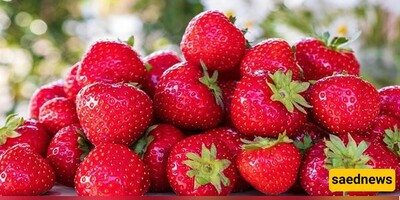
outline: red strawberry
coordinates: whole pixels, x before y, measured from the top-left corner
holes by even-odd
[[[89,153],[90,145],[86,139],[83,135],[81,128],[76,125],[70,125],[65,127],[58,131],[51,141],[48,149],[46,158],[47,160],[53,168],[56,175],[56,179],[58,183],[71,187],[75,186],[74,185],[74,181],[75,173],[79,165],[85,156]]]
[[[64,82],[60,80],[58,80],[45,85],[37,89],[32,96],[29,103],[29,114],[30,118],[37,119],[38,119],[39,114],[39,110],[42,105],[49,100],[50,100],[57,97],[65,97],[66,95],[63,88],[64,88]]]
[[[276,137],[281,133],[286,130],[288,135],[303,125],[307,120],[306,112],[303,107],[310,107],[305,100],[299,93],[303,92],[308,88],[309,84],[291,80],[291,70],[285,76],[280,69],[275,74],[270,75],[272,82],[262,77],[243,77],[237,86],[231,104],[231,118],[234,125],[240,133],[251,135]]]
[[[379,113],[380,108],[379,101],[379,96],[378,92],[374,86],[358,77],[351,75],[334,75],[319,80],[310,88],[309,97],[309,103],[313,106],[312,111],[313,118],[322,126],[324,127],[334,134],[361,133],[370,129]]]
[[[180,44],[182,52],[186,60],[194,65],[200,65],[200,61],[202,60],[210,70],[216,70],[225,71],[233,68],[239,64],[244,54],[246,46],[246,41],[243,33],[222,13],[218,11],[206,11],[199,14],[190,21],[182,38],[181,44]]]
[[[34,152],[25,144],[17,144],[6,151],[0,158],[0,195],[5,196],[15,196],[38,195],[43,194],[51,189],[55,183],[55,176],[53,170],[46,160],[38,154]]]
[[[230,150],[230,151],[234,157],[235,162],[236,161],[236,157],[240,152],[242,143],[241,139],[252,139],[252,138],[246,135],[241,134],[235,130],[231,128],[227,127],[219,127],[217,128],[211,129],[204,132],[202,133],[204,134],[208,134],[211,136],[219,139],[227,145]],[[248,190],[251,186],[240,176],[238,176],[238,178],[235,184],[234,188],[232,192],[240,192]]]
[[[242,177],[256,189],[261,192],[267,194],[280,194],[288,190],[295,182],[301,159],[300,152],[288,137],[284,134],[280,134],[277,139],[257,137],[252,141],[244,141],[243,150],[238,154],[237,163],[238,168]]]
[[[309,122],[305,122],[300,128],[293,132],[293,134],[288,137],[296,141],[303,141],[304,137],[307,135],[309,136],[312,141],[317,142],[320,140],[321,140],[329,135],[329,132],[328,132],[317,125],[313,123]]]
[[[119,144],[113,144],[109,143],[97,146],[93,149],[78,167],[75,178],[75,187],[76,191],[79,196],[141,196],[146,193],[150,185],[149,180],[149,175],[148,171],[140,157],[126,146]]]
[[[349,49],[341,48],[346,44],[354,39],[347,40],[349,39],[342,37],[335,37],[331,40],[329,40],[329,33],[324,33],[324,37],[321,42],[321,40],[313,38],[307,38],[303,39],[296,44],[295,45],[295,55],[296,59],[303,70],[304,79],[308,81],[309,80],[317,80],[327,76],[331,76],[335,73],[339,73],[346,72],[349,74],[358,76],[360,71],[360,65],[357,60],[353,52]]]
[[[49,132],[53,135],[62,128],[68,125],[73,124],[78,124],[79,122],[76,111],[76,107],[74,102],[64,97],[57,97],[46,102],[40,109],[39,118],[39,122],[43,124]]]
[[[380,99],[381,105],[381,113],[395,117],[399,120],[400,120],[400,85],[395,85],[393,86],[388,86],[380,89],[379,92]]]
[[[45,127],[36,121],[31,119],[25,120],[21,117],[19,117],[15,114],[10,114],[7,118],[4,126],[0,128],[0,155],[4,153],[8,149],[17,144],[25,144],[29,145],[32,150],[40,155],[45,156],[51,137],[46,131]]]
[[[157,86],[154,98],[154,108],[158,117],[164,122],[172,124],[182,129],[201,130],[212,128],[217,126],[224,119],[224,113],[221,92],[221,90],[217,84],[217,72],[216,70],[211,78],[203,64],[203,70],[199,67],[183,61],[183,63],[177,64],[167,70],[161,78]]]
[[[374,147],[369,146],[368,143],[361,139],[354,140],[350,135],[347,141],[343,141],[338,137],[331,134],[329,140],[318,142],[309,149],[304,156],[303,163],[300,172],[300,179],[302,187],[309,195],[316,196],[321,196],[344,195],[343,191],[334,193],[329,190],[329,185],[328,181],[329,177],[329,169],[339,168],[342,169],[352,169],[375,168],[382,168],[383,165],[375,162],[370,153],[374,151]],[[375,195],[375,192],[349,192],[348,195]],[[359,138],[361,136],[355,136]]]
[[[64,91],[66,95],[67,98],[75,102],[76,96],[82,87],[80,86],[79,85],[76,79],[77,70],[78,70],[80,63],[80,61],[73,66],[71,68],[65,78]]]
[[[231,104],[238,81],[223,81],[225,82],[221,82],[218,84],[221,89],[222,93],[223,101],[226,115],[225,120],[225,124],[230,125],[232,125],[233,124],[231,120],[230,111]]]
[[[143,160],[147,167],[150,171],[150,191],[155,192],[165,192],[171,189],[168,182],[166,170],[167,166],[168,157],[172,148],[176,143],[186,137],[180,130],[173,126],[168,124],[158,124],[150,127],[146,132],[145,136],[140,139],[135,145],[135,152],[142,156]]]
[[[297,64],[294,58],[292,50],[288,43],[285,40],[277,38],[270,38],[259,43],[247,51],[240,65],[241,75],[244,76],[259,76],[268,77],[269,74],[272,74],[279,70],[281,70],[285,73],[290,70],[292,71],[293,75],[293,80],[301,80],[301,69]]]
[[[400,126],[400,120],[397,120],[396,118],[386,115],[379,115],[375,120],[373,125],[371,129],[366,132],[365,133],[366,137],[367,135],[371,141],[382,141],[385,135],[385,130],[389,129],[393,129],[393,128],[396,124],[399,128]]]
[[[156,51],[144,58],[144,62],[146,63],[146,68],[147,70],[145,74],[145,78],[142,89],[151,97],[153,97],[157,83],[158,83],[160,78],[165,70],[177,63],[181,62],[181,60],[179,56],[174,52],[172,51],[165,50],[161,51]]]
[[[201,196],[228,195],[232,190],[237,178],[237,172],[234,159],[228,147],[221,141],[215,137],[203,134],[198,135],[193,135],[186,138],[177,143],[173,148],[168,159],[167,174],[170,185],[176,194],[188,196]]]
[[[137,140],[151,123],[153,113],[152,108],[152,102],[148,95],[141,90],[127,83],[120,83],[112,84],[99,82],[85,87],[79,92],[76,99],[78,116],[82,127],[87,137],[92,144],[97,145],[104,143],[118,143],[130,146]]]
[[[118,41],[99,41],[94,44],[91,47],[86,53],[82,60],[77,73],[77,81],[81,87],[97,82],[115,83],[120,82],[131,82],[142,83],[145,72],[145,67],[138,54],[132,47],[125,43]]]

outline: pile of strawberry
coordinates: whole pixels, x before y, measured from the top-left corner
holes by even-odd
[[[396,190],[400,190],[400,136],[397,128],[400,124],[400,86],[388,86],[378,90],[371,84],[359,77],[360,66],[352,51],[343,47],[349,42],[346,38],[332,37],[325,33],[322,38],[307,38],[298,42],[292,47],[282,39],[271,38],[249,47],[243,32],[236,27],[230,18],[217,11],[206,11],[191,20],[182,38],[181,47],[184,60],[173,51],[160,51],[141,58],[129,44],[119,41],[99,41],[94,44],[63,80],[44,85],[35,92],[30,101],[30,119],[24,119],[15,114],[9,116],[0,131],[0,195],[40,195],[50,190],[56,183],[75,188],[78,195],[143,195],[147,192],[173,192],[179,195],[222,195],[254,189],[266,194],[277,195],[288,191],[311,195],[343,195],[329,191],[328,184],[328,170],[334,168],[356,169],[360,168],[395,168],[397,177]],[[348,195],[375,195],[377,192],[349,192]]]

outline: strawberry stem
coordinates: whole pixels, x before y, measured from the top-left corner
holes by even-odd
[[[242,149],[249,150],[257,149],[261,148],[263,149],[270,148],[280,143],[291,143],[294,141],[287,137],[286,132],[283,132],[281,135],[280,133],[277,139],[274,138],[260,137],[259,136],[255,137],[253,141],[242,139],[241,140],[244,144],[243,146],[242,144]]]
[[[388,149],[392,151],[394,153],[399,157],[400,157],[400,134],[397,125],[395,125],[393,129],[386,129],[385,131],[385,135],[383,140],[386,145],[387,145]]]
[[[16,131],[15,130],[25,123],[23,117],[20,117],[16,114],[11,114],[7,116],[4,126],[0,128],[0,145],[6,144],[7,138],[15,138],[20,136],[21,134]]]
[[[200,78],[199,79],[200,82],[207,86],[212,93],[215,99],[216,103],[222,107],[223,107],[222,92],[220,88],[217,83],[218,76],[218,72],[216,69],[213,73],[212,77],[210,77],[206,66],[202,60],[200,60],[201,66],[202,67],[204,76]]]
[[[83,161],[84,159],[89,153],[93,147],[93,146],[86,137],[84,133],[81,130],[77,129],[76,129],[76,133],[80,135],[78,138],[77,143],[78,141],[78,147],[82,152],[81,157],[80,155],[80,160]]]
[[[307,134],[303,137],[303,141],[297,140],[296,140],[293,142],[295,146],[299,149],[302,155],[304,155],[305,151],[311,147],[314,143],[311,138],[309,134]]]
[[[145,153],[146,152],[148,147],[154,139],[154,137],[149,135],[152,131],[158,127],[158,125],[152,125],[147,129],[145,133],[131,148],[132,149],[143,159],[143,157]]]

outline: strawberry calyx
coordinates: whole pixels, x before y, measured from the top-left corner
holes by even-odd
[[[348,143],[346,146],[340,138],[334,135],[330,134],[329,141],[325,141],[326,148],[323,150],[326,156],[325,163],[324,167],[329,170],[330,169],[368,169],[372,167],[366,163],[373,159],[369,156],[364,154],[369,146],[368,142],[362,141],[357,145],[357,144],[350,134],[348,136]]]
[[[311,147],[314,143],[312,140],[310,135],[308,134],[306,134],[303,138],[302,142],[301,140],[296,140],[293,142],[295,146],[299,149],[302,155],[304,155],[305,151]]]
[[[327,47],[336,51],[341,51],[341,50],[353,52],[351,51],[353,50],[347,47],[346,46],[353,42],[360,37],[361,33],[361,31],[359,31],[353,35],[349,38],[344,37],[340,37],[336,36],[332,38],[331,37],[329,32],[324,32],[322,36],[319,37],[319,38]]]
[[[256,136],[253,141],[242,139],[240,140],[245,144],[240,147],[243,149],[248,150],[261,149],[259,148],[265,149],[270,148],[280,143],[292,143],[293,141],[286,135],[286,131],[281,134],[280,133],[277,139],[273,138],[263,137]]]
[[[397,125],[395,125],[393,129],[386,129],[385,131],[385,135],[383,140],[386,145],[387,145],[388,149],[392,151],[394,153],[399,157],[400,157],[400,134]]]
[[[290,113],[293,113],[295,107],[301,112],[306,114],[307,113],[304,107],[309,108],[313,107],[299,94],[309,89],[310,83],[306,82],[292,81],[292,71],[290,70],[287,71],[285,75],[282,70],[278,70],[273,74],[269,74],[270,78],[271,78],[273,83],[270,83],[267,78],[267,84],[273,93],[271,97],[271,101],[278,101],[282,103]]]
[[[206,86],[207,86],[212,93],[215,98],[216,103],[222,107],[223,107],[222,93],[221,89],[218,85],[217,83],[218,75],[218,71],[216,70],[214,71],[212,76],[210,77],[206,66],[202,60],[200,60],[200,62],[203,72],[203,77],[199,78],[199,81]]]
[[[136,154],[137,153],[143,160],[144,155],[147,150],[147,149],[150,144],[154,139],[154,137],[149,135],[154,129],[158,127],[158,125],[153,125],[148,128],[143,136],[134,144],[132,148]]]
[[[4,126],[0,128],[0,145],[6,144],[7,138],[16,138],[22,135],[15,130],[25,123],[23,117],[20,117],[16,114],[11,114],[7,116]]]
[[[194,190],[201,186],[209,183],[213,185],[220,195],[222,189],[221,182],[223,186],[230,186],[230,178],[226,177],[223,171],[230,166],[231,162],[227,159],[217,159],[217,150],[215,144],[211,144],[211,149],[208,149],[203,142],[202,147],[201,155],[194,153],[190,152],[185,154],[188,160],[183,161],[183,165],[184,164],[191,168],[186,173],[188,177],[193,178],[194,176]]]
[[[76,132],[79,136],[77,141],[78,143],[78,147],[82,152],[81,157],[80,155],[80,160],[83,161],[84,159],[89,153],[93,148],[93,146],[82,131],[77,129]]]

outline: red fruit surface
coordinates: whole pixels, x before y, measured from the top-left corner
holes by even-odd
[[[202,60],[210,70],[216,70],[225,71],[233,68],[239,64],[245,52],[246,44],[245,38],[242,32],[232,23],[229,20],[224,14],[218,11],[206,11],[199,14],[191,20],[187,26],[180,45],[183,54],[186,60],[190,63],[200,66],[200,60]]]
[[[0,195],[5,196],[28,196],[44,194],[54,186],[55,182],[55,176],[51,167],[45,159],[38,154],[34,152],[25,144],[17,144],[6,151],[0,158]]]
[[[231,120],[231,111],[230,111],[232,99],[234,95],[235,90],[238,83],[238,81],[226,81],[218,83],[221,89],[225,111],[225,124],[229,126],[232,125],[233,127],[233,124]]]
[[[69,71],[66,76],[64,81],[65,81],[64,87],[64,91],[66,95],[67,98],[75,102],[76,96],[82,87],[79,85],[76,79],[77,70],[78,70],[80,63],[79,61],[78,63],[77,63],[69,69]]]
[[[379,89],[379,93],[381,105],[381,113],[384,114],[395,117],[399,120],[400,120],[400,87],[399,85],[395,85],[393,86],[389,86]]]
[[[393,129],[397,124],[397,127],[400,127],[400,120],[397,119],[388,115],[381,114],[376,118],[374,123],[370,130],[366,131],[364,135],[366,135],[372,141],[383,141],[383,139],[385,135],[385,130],[388,129]]]
[[[66,95],[63,88],[64,88],[64,82],[60,80],[59,80],[47,84],[43,86],[42,86],[35,91],[31,97],[29,104],[29,114],[30,118],[37,119],[38,119],[39,115],[39,110],[42,105],[49,100],[50,100],[57,97],[66,97]]]
[[[152,102],[149,96],[141,90],[127,83],[121,83],[111,84],[98,82],[84,87],[78,94],[76,99],[78,116],[81,125],[89,141],[94,145],[98,145],[102,143],[118,143],[130,146],[141,136],[150,124],[152,120],[153,111],[152,106]]]
[[[109,144],[103,144],[95,147],[78,167],[75,178],[75,187],[76,191],[79,196],[141,196],[145,194],[150,186],[148,169],[138,155],[124,145],[107,143]]]

